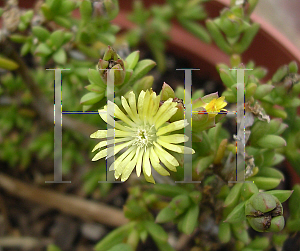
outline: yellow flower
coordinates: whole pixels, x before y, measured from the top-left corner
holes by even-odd
[[[225,99],[225,97],[220,97],[218,98],[212,99],[210,102],[202,106],[206,109],[206,111],[209,113],[215,113],[210,115],[212,116],[216,116],[220,111],[226,111],[226,109],[221,109],[223,108],[228,104],[224,101]]]
[[[164,167],[172,171],[177,171],[176,168],[179,164],[175,157],[170,154],[168,150],[180,153],[189,154],[195,153],[193,149],[185,147],[179,144],[187,141],[188,137],[183,134],[174,134],[171,132],[180,130],[189,124],[185,120],[181,120],[171,123],[165,123],[177,112],[176,103],[172,102],[172,97],[166,101],[159,108],[160,98],[154,91],[142,91],[139,96],[137,101],[134,93],[130,91],[128,100],[122,96],[121,101],[126,114],[114,103],[114,116],[119,120],[115,121],[111,118],[107,120],[107,107],[99,111],[100,116],[105,122],[109,121],[110,125],[114,127],[114,140],[107,140],[107,130],[99,130],[90,136],[92,138],[99,138],[106,139],[96,145],[92,151],[101,150],[93,157],[92,162],[105,157],[109,157],[115,155],[124,150],[116,159],[114,163],[109,170],[114,170],[116,180],[120,177],[123,182],[128,179],[134,168],[136,168],[137,176],[140,176],[142,169],[146,180],[155,184],[152,174],[152,167],[160,174],[164,176],[171,175]],[[103,147],[107,147],[114,150],[113,154],[107,156],[107,148],[100,150]]]

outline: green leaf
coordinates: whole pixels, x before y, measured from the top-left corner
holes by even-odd
[[[139,61],[136,66],[132,75],[130,82],[134,82],[139,79],[146,75],[156,64],[153,60],[145,59],[146,60]]]
[[[31,48],[31,43],[30,42],[26,42],[22,47],[21,50],[20,54],[22,55],[20,56],[24,56],[30,52]]]
[[[34,26],[32,29],[32,33],[37,37],[39,41],[44,42],[50,37],[50,32],[46,29],[40,26]]]
[[[297,73],[298,71],[298,65],[296,61],[293,61],[289,63],[289,72],[292,73]]]
[[[99,72],[99,71],[93,69],[89,69],[88,73],[87,75],[90,82],[90,83],[98,86],[104,88],[102,89],[106,89],[106,85]]]
[[[287,222],[287,227],[290,231],[295,232],[296,232],[300,231],[300,218],[296,219],[292,219],[294,220],[289,219]]]
[[[270,190],[275,188],[279,185],[281,181],[280,179],[264,177],[252,177],[246,180],[254,181],[254,182],[260,190],[261,189],[266,190]]]
[[[260,169],[258,173],[258,176],[266,177],[275,178],[282,180],[284,180],[284,176],[282,172],[277,169],[269,167],[264,167]]]
[[[56,47],[54,49],[56,50],[62,46],[64,39],[64,32],[61,30],[57,30],[53,32],[50,36],[50,40],[52,45]]]
[[[133,250],[129,244],[122,243],[120,244],[119,244],[108,250],[109,251],[133,251]]]
[[[211,43],[211,38],[209,34],[203,26],[198,23],[194,21],[192,21],[185,19],[179,19],[179,21],[185,29],[186,29],[197,37],[201,40],[205,42],[206,43]]]
[[[244,201],[237,205],[230,213],[227,217],[225,221],[223,222],[231,223],[233,224],[241,222],[246,219],[245,212],[245,205],[246,201]]]
[[[275,83],[279,82],[287,75],[289,71],[289,67],[287,65],[283,65],[285,66],[280,67],[275,73],[272,78],[272,82]]]
[[[155,184],[157,185],[153,186],[152,191],[157,194],[159,194],[163,196],[174,197],[181,194],[188,194],[188,192],[187,190],[176,185],[162,184]]]
[[[225,200],[224,205],[224,207],[233,206],[237,205],[238,202],[240,198],[241,193],[241,189],[243,185],[243,183],[236,183],[231,189],[228,195]]]
[[[107,235],[99,242],[98,242],[94,248],[95,251],[106,251],[108,250],[117,244],[121,243],[125,238],[129,235],[130,229],[134,224],[135,223],[129,223],[113,230]]]
[[[151,221],[144,221],[143,223],[145,227],[153,239],[160,240],[162,242],[167,242],[168,240],[168,235],[163,228],[159,225]]]
[[[63,0],[65,1],[61,1],[61,5],[58,11],[57,10],[58,15],[60,15],[64,16],[68,14],[69,12],[73,11],[76,7],[76,2],[75,2],[68,0]]]
[[[224,69],[220,69],[219,71],[222,82],[229,88],[231,88],[235,83],[236,85],[236,80],[234,80],[232,76],[228,70]]]
[[[211,35],[215,42],[221,50],[223,50],[225,53],[230,54],[232,50],[231,46],[227,43],[221,32],[216,24],[211,20],[207,20],[206,22],[206,26]]]
[[[297,184],[293,186],[293,189],[294,191],[290,199],[289,200],[289,204],[290,214],[293,219],[297,219],[298,217],[300,220],[300,184]]]
[[[91,19],[93,9],[92,8],[92,3],[90,1],[86,0],[82,1],[82,2],[80,6],[80,13],[83,20],[86,21],[90,20],[90,17]]]
[[[273,190],[265,192],[274,196],[282,203],[289,199],[290,195],[291,196],[293,192],[293,190]]]
[[[101,93],[105,92],[105,89],[102,87],[98,85],[92,84],[89,85],[84,87],[89,91],[92,92]]]
[[[260,27],[260,24],[256,23],[253,23],[250,27],[245,30],[243,35],[239,43],[236,45],[235,50],[236,52],[240,54],[247,50],[257,33]]]
[[[200,210],[198,205],[195,204],[191,206],[183,217],[184,217],[182,223],[182,230],[184,233],[189,235],[192,234],[197,225],[199,224],[198,219],[199,214]]]
[[[282,137],[275,135],[266,135],[257,141],[257,145],[263,148],[271,149],[280,148],[286,146],[286,142]]]
[[[258,86],[254,95],[254,98],[257,99],[261,99],[270,93],[274,88],[274,86],[269,84],[265,84]]]
[[[28,37],[26,36],[25,36],[18,34],[13,34],[9,36],[10,40],[16,43],[24,43],[26,42]]]
[[[44,57],[49,56],[52,52],[52,51],[47,44],[43,43],[40,43],[35,50],[35,54],[38,56],[42,56]]]
[[[231,233],[230,224],[226,222],[220,222],[219,226],[219,230],[218,235],[219,238],[222,243],[228,243],[230,241],[231,237]]]
[[[54,16],[53,20],[59,25],[68,29],[71,29],[72,23],[70,19],[60,16]]]
[[[157,216],[155,221],[158,223],[162,223],[169,222],[175,219],[177,216],[174,209],[173,209],[168,206],[166,207],[165,208],[161,210]]]
[[[52,20],[53,18],[53,14],[49,7],[45,2],[43,5],[42,3],[41,9],[43,13],[43,14],[47,20]]]
[[[114,44],[116,39],[115,35],[107,32],[101,32],[103,33],[99,33],[97,36],[100,41],[107,45]]]
[[[58,12],[57,11],[60,7],[62,0],[46,0],[46,2],[49,7],[53,12],[54,13]]]
[[[10,59],[5,58],[1,56],[0,57],[0,68],[8,70],[15,70],[20,66],[17,63]]]
[[[269,238],[265,237],[256,237],[247,247],[260,250],[264,250],[267,249],[270,243]]]
[[[62,48],[61,48],[53,54],[53,59],[56,63],[64,65],[65,64],[67,60],[67,56],[65,50]]]
[[[258,188],[257,187],[254,183],[245,182],[242,187],[241,191],[241,195],[245,201],[246,200],[249,199],[252,195],[259,192]]]
[[[92,105],[98,102],[103,99],[103,98],[105,94],[103,93],[99,94],[101,93],[88,93],[86,94],[81,98],[80,103],[82,105]]]
[[[127,64],[126,70],[127,69],[131,69],[133,70],[137,64],[139,60],[140,53],[139,51],[135,51],[133,52],[127,56],[126,60],[125,60]]]
[[[166,83],[164,81],[163,87],[162,85],[161,96],[161,100],[165,101],[169,99],[170,98],[174,99],[175,98],[175,94],[173,89]]]
[[[61,251],[61,249],[55,245],[54,244],[50,244],[47,248],[47,251]]]

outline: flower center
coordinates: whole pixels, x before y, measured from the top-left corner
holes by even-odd
[[[155,134],[156,134],[155,130],[154,125],[150,126],[149,125],[145,125],[145,126],[138,127],[136,132],[134,136],[134,142],[133,144],[143,148],[145,148],[153,144],[153,142],[155,139]]]

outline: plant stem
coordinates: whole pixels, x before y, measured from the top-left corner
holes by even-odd
[[[117,227],[125,224],[129,221],[124,217],[122,210],[98,202],[94,202],[74,196],[70,195],[66,195],[24,183],[8,176],[0,173],[0,187],[9,193],[20,198],[29,200],[33,202],[41,204],[47,207],[57,209],[69,215],[75,216],[84,220],[94,221],[113,227]]]

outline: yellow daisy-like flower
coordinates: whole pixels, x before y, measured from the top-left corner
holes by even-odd
[[[216,98],[218,99],[213,99],[208,103],[204,105],[203,106],[209,114],[210,113],[212,112],[216,114],[212,114],[210,115],[215,116],[221,111],[227,111],[226,109],[222,109],[228,104],[224,101],[225,99],[225,97],[221,96],[223,97]]]
[[[164,102],[163,105],[159,106],[160,100],[160,96],[152,91],[142,91],[139,96],[137,101],[134,93],[130,91],[128,100],[122,96],[121,101],[126,114],[115,104],[111,104],[114,106],[114,116],[120,121],[115,121],[111,118],[107,120],[107,107],[99,111],[101,118],[107,123],[114,127],[114,139],[110,140],[107,139],[107,130],[99,130],[89,136],[92,138],[101,138],[106,140],[102,141],[95,146],[93,151],[100,150],[91,161],[95,161],[105,157],[110,157],[117,154],[123,150],[109,170],[114,170],[116,179],[121,178],[121,182],[128,179],[134,168],[136,168],[137,176],[140,176],[142,169],[146,180],[155,184],[152,174],[152,167],[160,174],[164,176],[170,175],[168,171],[160,164],[162,164],[168,169],[177,172],[176,168],[179,164],[175,157],[166,150],[168,150],[179,153],[190,154],[194,153],[193,149],[185,147],[177,144],[188,141],[188,137],[182,134],[171,133],[183,128],[189,124],[185,120],[181,120],[170,123],[166,123],[177,111],[176,104],[171,98]],[[99,150],[103,147],[114,148],[114,152],[111,156],[107,156],[108,149]]]

